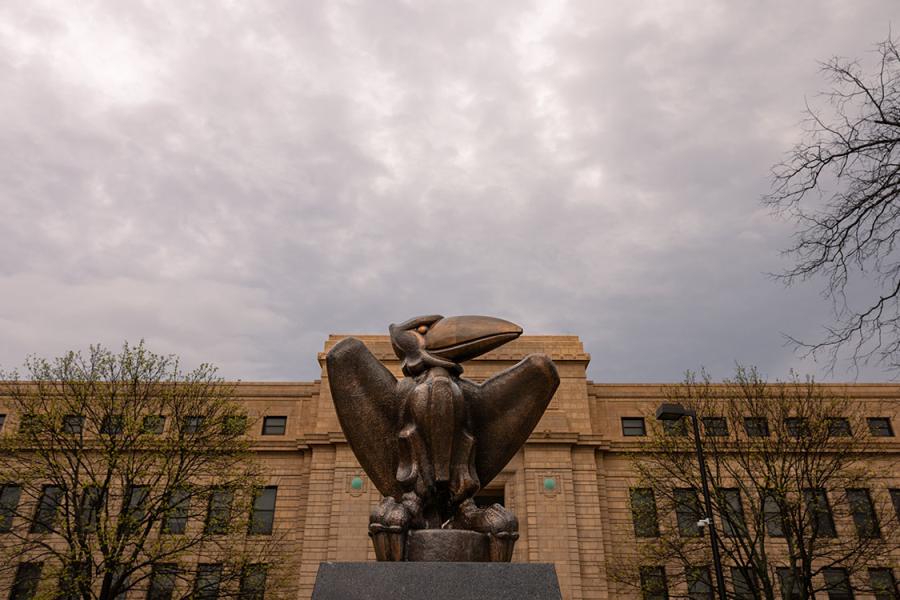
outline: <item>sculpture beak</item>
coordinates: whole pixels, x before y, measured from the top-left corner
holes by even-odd
[[[429,354],[458,363],[477,357],[522,335],[522,328],[511,322],[496,318],[483,316],[457,316],[442,319],[436,322],[425,335],[426,350]]]

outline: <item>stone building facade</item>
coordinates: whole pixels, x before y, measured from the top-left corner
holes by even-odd
[[[548,353],[558,367],[561,383],[548,409],[526,444],[495,480],[480,493],[488,501],[500,500],[519,516],[521,536],[512,559],[517,562],[549,562],[554,563],[565,600],[576,600],[640,597],[637,591],[618,587],[606,572],[635,543],[628,491],[635,480],[628,455],[641,450],[642,440],[631,418],[647,418],[664,400],[664,386],[647,384],[598,384],[585,378],[590,358],[577,336],[525,336],[466,364],[464,376],[478,382],[518,362],[530,352]],[[366,534],[369,513],[380,497],[357,463],[342,434],[330,398],[327,375],[323,367],[321,380],[305,383],[241,383],[238,392],[250,411],[264,423],[266,417],[287,416],[285,435],[258,435],[257,450],[268,466],[272,485],[277,485],[276,526],[289,529],[298,598],[309,598],[320,561],[374,561],[374,552]],[[898,425],[900,384],[856,384],[835,387],[873,407],[873,417],[887,417],[891,435]],[[892,435],[879,440],[883,452],[872,459],[883,463],[884,480],[871,482],[874,490],[900,489],[900,445]],[[399,377],[401,372],[387,336],[356,335]],[[318,360],[324,366],[324,354],[344,336],[330,336]],[[885,557],[895,576],[900,578],[900,557]]]
[[[501,501],[519,517],[520,535],[512,561],[554,563],[565,600],[588,600],[641,597],[638,591],[618,586],[608,571],[640,541],[635,539],[629,497],[635,478],[629,457],[643,447],[640,425],[664,400],[663,385],[594,383],[585,377],[590,358],[577,336],[524,336],[465,364],[463,376],[479,382],[535,352],[547,353],[558,367],[561,383],[550,405],[524,447],[480,494],[485,502]],[[276,486],[274,527],[285,538],[291,598],[310,598],[319,564],[325,561],[370,561],[376,558],[367,534],[368,516],[381,497],[359,466],[342,434],[332,403],[324,361],[325,353],[343,337],[332,335],[317,358],[323,367],[321,379],[310,382],[240,382],[236,393],[258,426],[252,433],[255,452],[265,466],[269,486]],[[880,452],[873,457],[884,476],[870,486],[880,493],[894,488],[900,501],[900,445],[892,433],[900,424],[900,384],[856,384],[834,387],[872,407],[872,417],[885,418],[890,434],[879,439]],[[394,374],[400,377],[400,366],[386,335],[357,335]],[[886,557],[884,564],[900,579],[900,556]],[[895,506],[900,519],[900,502]]]

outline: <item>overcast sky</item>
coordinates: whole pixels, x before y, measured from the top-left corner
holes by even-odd
[[[599,382],[677,381],[686,370],[706,366],[717,379],[730,374],[735,361],[758,365],[769,378],[785,377],[791,367],[821,376],[818,365],[798,359],[781,334],[812,338],[830,316],[817,284],[787,289],[765,277],[786,264],[779,254],[791,230],[760,206],[771,168],[797,140],[804,102],[826,87],[817,64],[833,55],[866,56],[900,18],[898,0],[578,2],[385,2],[70,2],[4,2],[0,9],[0,366],[17,367],[29,353],[51,356],[98,341],[113,346],[144,338],[153,350],[220,365],[223,376],[248,380],[309,380],[320,376],[316,355],[331,332],[386,333],[387,324],[421,314],[487,314],[517,321],[527,333],[578,334],[593,358],[587,375]],[[889,376],[871,369],[860,378],[883,381]]]

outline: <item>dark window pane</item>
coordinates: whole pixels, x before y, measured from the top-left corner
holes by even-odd
[[[687,418],[681,418],[676,420],[663,420],[662,423],[664,433],[668,435],[683,437],[688,435]]]
[[[124,429],[124,416],[119,414],[115,414],[113,415],[107,415],[103,420],[101,424],[100,433],[108,435],[118,435],[122,433]]]
[[[111,579],[110,584],[110,591],[113,595],[114,600],[125,600],[128,594],[130,584],[128,574],[123,566],[113,567],[111,574],[110,575]]]
[[[870,432],[871,435],[877,437],[891,437],[894,435],[889,417],[868,417],[867,421]]]
[[[668,600],[668,594],[665,570],[663,566],[645,566],[640,568],[640,580],[643,600]]]
[[[831,510],[825,489],[806,489],[802,492],[809,521],[812,526],[812,530],[814,534],[820,537],[836,537],[836,532]]]
[[[243,415],[229,415],[224,418],[222,427],[223,431],[226,435],[243,435],[247,429],[247,417]]]
[[[262,564],[253,564],[243,568],[241,575],[239,593],[239,600],[263,600],[264,596],[266,580],[266,566]]]
[[[742,567],[731,567],[732,585],[735,600],[754,600],[755,596],[754,592],[757,588],[755,573],[750,568]]]
[[[0,414],[0,430],[1,432],[5,423],[6,418],[6,414]]]
[[[128,527],[136,527],[146,518],[146,506],[149,494],[149,488],[146,486],[131,486],[127,492],[123,506],[122,517],[126,522]]]
[[[195,596],[195,600],[215,600],[218,598],[222,575],[222,564],[206,564],[200,563],[198,567],[197,575],[194,588]]]
[[[852,432],[849,420],[847,418],[838,417],[834,418],[830,418],[827,420],[828,426],[828,434],[832,437],[851,437]]]
[[[206,533],[215,534],[223,534],[227,532],[231,515],[231,508],[233,500],[233,491],[226,489],[217,489],[211,493],[208,507],[207,520],[205,526]]]
[[[275,503],[277,492],[276,485],[258,489],[254,500],[253,511],[249,529],[249,534],[271,534],[273,529],[274,516],[275,512]]]
[[[876,600],[897,600],[900,596],[900,590],[897,589],[897,583],[890,568],[871,568],[869,572],[870,583]]]
[[[847,570],[840,568],[825,568],[823,572],[826,586],[826,590],[829,600],[853,600],[853,594],[848,577]]]
[[[783,519],[777,497],[771,492],[764,491],[762,495],[763,515],[768,535],[772,537],[784,537],[784,528]]]
[[[165,415],[144,415],[142,423],[142,430],[146,433],[154,434],[158,435],[163,433],[165,425]]]
[[[91,586],[91,573],[90,564],[85,562],[76,562],[65,565],[61,570],[58,587],[58,592],[54,600],[81,600],[81,589],[89,589]]]
[[[270,416],[264,418],[262,434],[265,435],[285,435],[286,427],[287,416]]]
[[[900,522],[900,489],[890,489],[889,491],[893,506],[896,516],[897,521]]]
[[[656,502],[653,490],[649,488],[634,488],[630,490],[631,507],[635,537],[658,537],[659,533]]]
[[[89,532],[96,531],[98,524],[98,519],[103,498],[100,488],[95,486],[88,486],[83,491],[81,500],[80,517],[80,523],[83,530]]]
[[[781,589],[782,598],[785,600],[801,600],[803,595],[799,579],[795,576],[795,572],[791,569],[786,567],[776,569]]]
[[[787,433],[790,437],[797,438],[803,437],[809,435],[809,424],[807,419],[802,417],[789,417],[784,420],[785,428]]]
[[[694,489],[674,489],[674,499],[679,535],[693,537],[702,535],[702,531],[697,523],[702,517],[700,506],[697,494]]]
[[[9,484],[0,487],[0,532],[7,532],[11,531],[13,520],[17,510],[21,494],[21,487],[17,485]]]
[[[769,429],[767,419],[764,417],[744,417],[744,426],[746,434],[750,437],[769,437]]]
[[[858,536],[866,538],[875,538],[880,537],[880,529],[868,489],[847,489],[847,497],[850,505],[850,509],[856,526]]]
[[[642,436],[646,435],[645,423],[643,417],[622,417],[621,419],[623,436]]]
[[[183,432],[190,434],[197,433],[201,429],[204,419],[202,416],[188,416],[183,419]]]
[[[190,497],[189,491],[184,489],[172,490],[168,500],[166,513],[162,527],[162,532],[170,534],[182,534],[185,532],[188,516]]]
[[[30,563],[26,562],[18,565],[10,592],[9,600],[31,600],[35,595],[38,583],[40,579],[42,567],[42,563]]]
[[[63,491],[61,487],[55,486],[44,486],[33,517],[30,530],[33,533],[47,533],[53,530],[59,505],[63,495]]]
[[[691,600],[713,600],[713,589],[711,583],[710,572],[708,567],[693,567],[686,570],[686,577],[688,588],[688,598]]]
[[[708,436],[724,437],[729,435],[727,424],[727,419],[724,417],[702,417],[702,421],[704,429],[704,433]]]
[[[735,488],[721,488],[718,493],[720,494],[719,502],[722,513],[722,531],[723,535],[731,537],[738,535],[746,530],[745,518],[741,499],[740,490]]]
[[[178,573],[178,568],[176,564],[153,564],[147,596],[147,600],[171,600],[173,595]]]
[[[63,416],[62,428],[63,433],[78,435],[82,432],[83,426],[84,416],[71,414]]]

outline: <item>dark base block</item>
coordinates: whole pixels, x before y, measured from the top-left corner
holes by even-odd
[[[441,529],[410,530],[407,535],[406,560],[420,562],[488,562],[490,558],[488,536],[474,531]]]
[[[363,563],[321,563],[311,600],[562,600],[554,566],[549,564],[448,562],[367,562]]]

